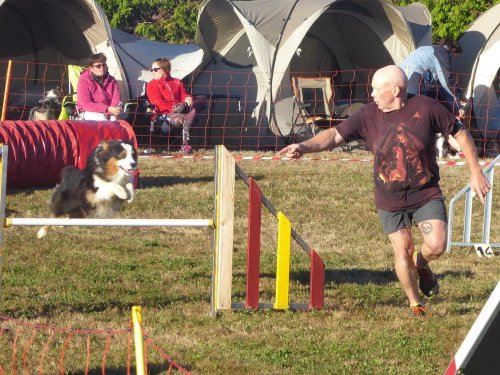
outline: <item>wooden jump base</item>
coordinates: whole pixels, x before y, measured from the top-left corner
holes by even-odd
[[[270,308],[281,310],[290,308],[299,309],[322,309],[324,304],[324,264],[319,256],[298,234],[292,227],[290,222],[284,214],[276,209],[262,192],[254,180],[246,175],[223,146],[217,146],[215,168],[220,180],[216,185],[216,217],[220,217],[220,227],[216,227],[215,231],[227,229],[231,234],[221,232],[215,239],[232,239],[234,210],[234,206],[224,206],[224,200],[220,197],[234,197],[235,171],[249,187],[247,272],[246,297],[245,304],[231,302],[232,270],[232,247],[214,247],[212,282],[211,315],[215,317],[219,311],[234,308],[245,308],[249,309]],[[278,237],[275,300],[274,304],[264,303],[259,303],[259,279],[261,216],[261,203],[278,219]],[[292,237],[308,255],[310,259],[310,299],[309,304],[289,304],[289,285],[290,255],[291,239]]]
[[[247,296],[245,307],[253,309],[265,308],[268,304],[259,304],[259,268],[260,246],[260,202],[278,219],[278,236],[276,290],[274,309],[288,309],[290,305],[288,299],[290,254],[290,241],[292,237],[310,257],[311,264],[310,287],[310,301],[308,305],[302,304],[296,308],[322,309],[323,305],[324,267],[322,260],[314,250],[308,246],[292,227],[290,222],[282,212],[278,211],[262,193],[253,179],[247,177],[224,146],[216,146],[215,168],[214,177],[215,193],[213,219],[98,219],[38,218],[5,218],[8,148],[5,144],[0,147],[0,220],[3,224],[0,228],[0,303],[2,295],[3,241],[4,229],[14,226],[101,226],[160,227],[213,227],[213,264],[210,314],[216,318],[218,311],[231,309],[236,306],[231,300],[234,215],[234,188],[236,171],[249,187],[249,193],[247,273]]]
[[[248,231],[247,274],[246,296],[245,307],[254,309],[267,307],[267,304],[259,304],[259,295],[260,236],[261,224],[261,204],[263,204],[278,221],[277,267],[276,276],[276,288],[274,309],[286,309],[290,307],[298,309],[322,309],[324,305],[324,287],[325,271],[323,261],[314,249],[309,246],[295,230],[283,212],[277,210],[269,200],[262,192],[253,178],[247,176],[240,167],[236,164],[236,172],[249,188]],[[291,238],[306,252],[310,259],[310,300],[308,305],[302,304],[288,304],[290,254]]]

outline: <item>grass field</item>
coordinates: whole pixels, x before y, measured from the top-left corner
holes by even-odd
[[[427,302],[433,315],[426,319],[410,318],[406,299],[394,273],[391,248],[379,225],[373,202],[370,162],[314,161],[238,161],[243,170],[255,178],[264,193],[276,207],[287,215],[295,229],[322,256],[326,267],[325,310],[312,312],[240,311],[222,313],[216,321],[209,316],[211,272],[211,230],[186,228],[53,228],[43,241],[36,238],[37,227],[15,227],[6,230],[4,239],[3,292],[0,314],[27,322],[65,328],[120,330],[129,326],[131,305],[142,305],[143,323],[150,338],[184,368],[196,374],[438,374],[443,373],[499,278],[499,258],[479,258],[471,248],[455,248],[432,265],[440,280],[441,294]],[[213,160],[140,158],[140,188],[134,201],[119,216],[126,218],[211,218],[213,207]],[[5,373],[21,373],[21,353],[25,358],[28,373],[37,373],[46,338],[54,329],[40,330],[33,334],[11,328],[5,323],[0,326],[0,365]],[[245,285],[247,188],[239,179],[236,183],[235,235],[233,275],[233,302],[244,302]],[[261,302],[273,302],[277,221],[263,209],[261,276]],[[7,207],[10,217],[47,217],[46,203],[50,189],[8,191]],[[308,302],[308,257],[295,243],[292,247],[290,283],[290,302]],[[442,186],[448,200],[468,182],[468,168],[461,166],[441,166]],[[107,373],[125,373],[127,340],[116,334],[106,358]],[[83,374],[85,359],[74,338],[64,353],[64,373]],[[45,373],[60,373],[60,348],[66,341],[63,335],[52,340],[44,359]],[[101,373],[104,344],[92,336],[91,373]],[[494,195],[491,242],[499,242],[500,232],[499,188]],[[481,210],[476,201],[473,232],[477,242],[482,229]],[[163,369],[152,354],[149,358],[150,373],[159,374]],[[17,350],[17,364],[12,367],[13,347]],[[361,153],[352,156],[358,158],[368,156]],[[457,227],[454,239],[462,232]]]

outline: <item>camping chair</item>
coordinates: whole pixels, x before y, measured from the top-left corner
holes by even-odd
[[[302,118],[303,122],[310,125],[313,129],[317,126],[323,128],[325,123],[329,126],[333,117],[330,108],[330,104],[333,94],[331,79],[327,77],[308,78],[304,77],[292,77],[292,85],[296,104],[298,108],[298,116]]]
[[[336,106],[333,99],[333,91],[332,82],[330,77],[292,77],[292,85],[296,104],[298,108],[298,116],[302,119],[303,123],[310,126],[313,134],[317,133],[317,128],[326,129],[331,127],[340,122],[347,117],[350,111],[346,110],[349,105]],[[350,143],[341,146],[344,151],[349,151],[351,147]],[[298,118],[294,121],[298,122]]]

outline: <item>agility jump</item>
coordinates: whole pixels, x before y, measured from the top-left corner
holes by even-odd
[[[253,179],[245,175],[232,156],[224,146],[216,146],[215,169],[214,177],[215,191],[213,219],[105,219],[21,218],[5,218],[6,201],[8,146],[2,145],[0,149],[0,219],[3,224],[0,228],[0,302],[2,294],[2,278],[4,229],[14,226],[81,226],[182,227],[213,227],[213,264],[210,314],[216,318],[219,311],[240,307],[237,303],[233,304],[231,295],[234,212],[235,171],[249,187],[248,240],[247,267],[247,298],[244,307],[251,309],[267,308],[267,304],[259,304],[259,286],[260,228],[260,210],[261,202],[278,220],[278,230],[276,290],[274,309],[302,308],[319,309],[323,308],[324,284],[324,265],[318,254],[304,242],[292,227],[290,222],[282,212],[278,211],[262,193]],[[310,303],[290,306],[288,298],[291,238],[294,238],[304,251],[309,255],[311,263],[310,286]]]

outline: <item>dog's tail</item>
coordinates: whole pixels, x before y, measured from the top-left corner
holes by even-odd
[[[83,172],[74,166],[65,166],[61,172],[61,183],[57,185],[53,192],[49,202],[50,218],[60,218],[64,217],[75,218],[80,218],[84,216],[86,210],[90,210],[90,205],[88,208],[86,204],[81,205],[83,200],[82,193],[85,189],[85,180]],[[38,239],[46,236],[50,226],[47,225],[40,228],[37,234]]]

